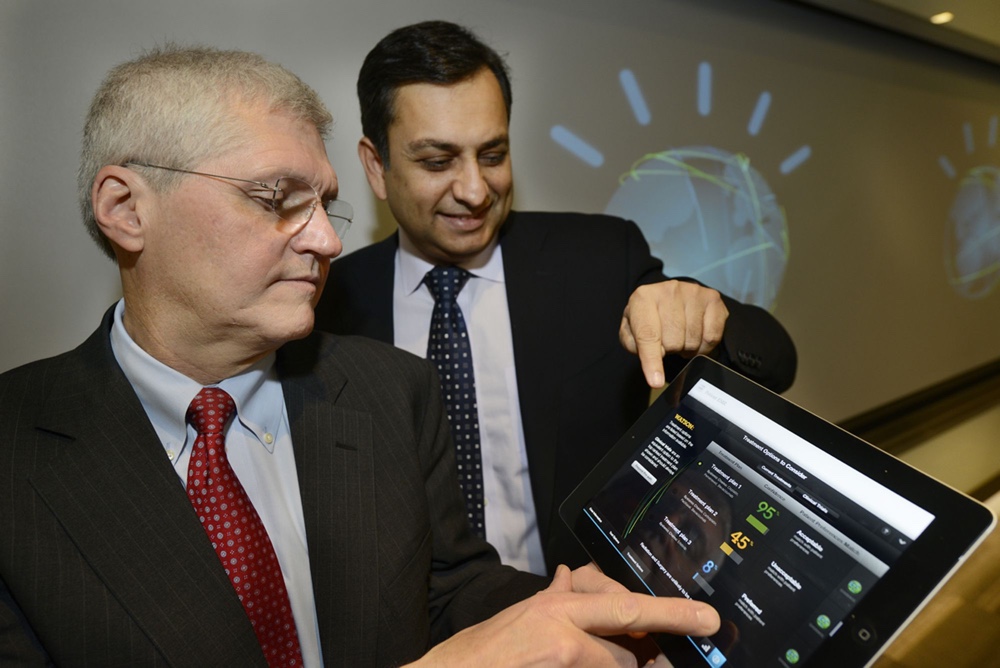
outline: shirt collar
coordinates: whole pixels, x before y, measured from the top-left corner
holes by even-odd
[[[116,306],[110,339],[113,352],[123,372],[135,391],[166,450],[179,449],[185,443],[187,431],[186,413],[191,401],[202,388],[200,384],[152,357],[132,340],[122,323],[125,302],[123,298]],[[273,352],[236,376],[221,381],[218,386],[230,394],[235,402],[240,423],[254,434],[264,447],[273,452],[274,435],[279,429],[283,412],[283,396],[274,363],[275,357]]]
[[[427,272],[436,266],[419,256],[416,247],[403,230],[399,228],[399,246],[397,271],[404,294],[410,295],[419,288]],[[476,277],[499,283],[505,282],[501,245],[495,239],[488,247],[469,260],[458,265]]]

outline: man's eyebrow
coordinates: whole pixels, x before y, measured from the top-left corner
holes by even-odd
[[[459,149],[458,145],[454,143],[428,138],[410,142],[407,146],[408,151],[412,153],[427,149],[435,149],[447,152],[457,152]]]
[[[255,184],[264,184],[269,188],[273,187],[277,180],[281,178],[292,176],[292,174],[271,170],[255,173],[250,176],[246,177],[246,181],[254,182],[245,184],[252,189],[264,187],[264,186]]]
[[[451,142],[429,138],[414,141],[408,144],[407,148],[410,153],[415,153],[427,149],[434,149],[446,152],[455,153],[460,152],[461,148],[459,145]],[[509,137],[505,134],[489,140],[478,146],[477,151],[486,150],[509,145]]]
[[[495,138],[482,144],[479,148],[481,150],[491,149],[501,147],[506,147],[509,143],[509,138],[506,134]]]

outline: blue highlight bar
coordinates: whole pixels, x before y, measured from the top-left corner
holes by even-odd
[[[634,117],[639,124],[645,126],[650,124],[651,120],[651,114],[638,83],[633,72],[628,69],[623,69],[619,75],[619,79],[624,92],[633,112]]]
[[[558,144],[588,165],[595,168],[602,166],[604,162],[604,155],[594,147],[568,129],[561,125],[556,125],[551,128],[550,134],[551,138]]]
[[[701,116],[707,116],[711,113],[712,95],[712,67],[710,63],[706,61],[699,64],[698,73],[698,82],[697,97],[698,111]]]
[[[752,136],[758,135],[766,118],[771,102],[771,95],[768,91],[764,91],[760,95],[750,120],[748,127],[748,133]]]
[[[811,155],[811,149],[809,145],[804,145],[783,161],[780,166],[779,170],[782,175],[787,175],[803,164]]]

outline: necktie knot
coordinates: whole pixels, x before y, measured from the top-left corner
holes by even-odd
[[[186,414],[186,421],[193,426],[199,435],[215,435],[222,434],[226,424],[235,411],[235,404],[231,396],[222,389],[215,387],[204,387],[191,402]]]
[[[453,266],[436,266],[425,274],[424,281],[434,298],[436,303],[440,303],[447,306],[455,302],[459,293],[472,275],[464,269]]]

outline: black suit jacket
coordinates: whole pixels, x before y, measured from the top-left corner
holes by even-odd
[[[131,666],[266,666],[246,616],[139,401],[115,361],[109,345],[110,311],[98,331],[75,351],[13,370],[0,377],[0,665],[34,665],[48,657],[58,665]],[[500,566],[491,548],[468,532],[435,373],[426,361],[363,338],[315,335],[280,349],[277,363],[289,416],[302,499],[323,654],[327,665],[395,665],[418,657],[433,643],[527,596],[545,584],[541,579]]]
[[[511,212],[500,233],[519,394],[532,489],[547,566],[552,573],[557,563],[579,566],[588,559],[558,516],[558,506],[649,404],[649,392],[637,358],[619,345],[618,333],[622,312],[633,290],[640,285],[664,280],[661,261],[654,259],[638,227],[630,221],[599,215]],[[398,236],[394,236],[335,261],[316,315],[318,328],[343,334],[358,334],[393,342],[392,292]],[[776,391],[786,390],[795,378],[796,358],[794,345],[782,326],[765,310],[723,297],[730,312],[719,360]],[[675,356],[665,360],[669,380],[686,362]]]

